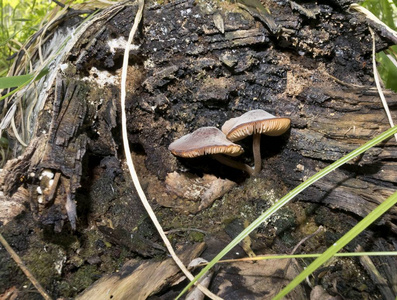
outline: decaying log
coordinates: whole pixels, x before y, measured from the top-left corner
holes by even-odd
[[[212,233],[221,231],[231,218],[254,219],[281,196],[316,172],[390,127],[374,86],[371,62],[372,42],[365,19],[360,15],[346,11],[351,1],[333,1],[327,4],[297,3],[290,1],[264,1],[277,27],[269,31],[270,23],[240,4],[222,1],[178,0],[167,4],[147,3],[139,33],[133,43],[127,81],[127,100],[129,140],[138,173],[149,198],[166,227],[203,228]],[[129,255],[154,256],[160,252],[147,249],[160,241],[145,220],[143,209],[125,172],[124,155],[120,150],[119,95],[119,75],[126,41],[138,7],[131,3],[92,23],[69,54],[39,118],[35,136],[30,145],[20,157],[8,162],[0,177],[5,201],[11,201],[18,191],[29,191],[29,202],[34,213],[44,226],[50,225],[57,231],[66,232],[64,220],[69,219],[72,228],[82,236],[78,246],[65,255],[69,260],[60,266],[71,276],[85,264],[102,266],[127,249]],[[258,229],[251,248],[258,252],[287,252],[316,226],[323,225],[329,230],[319,238],[322,244],[307,242],[302,251],[319,252],[395,191],[397,179],[397,142],[392,138],[358,157],[307,189],[283,215]],[[243,173],[221,165],[207,157],[196,159],[176,159],[167,149],[172,141],[202,126],[221,127],[225,121],[253,109],[263,109],[277,116],[285,116],[291,118],[291,130],[281,137],[262,137],[263,171],[255,178],[249,178]],[[179,193],[172,193],[165,183],[168,174],[188,172],[200,177],[210,174],[233,181],[238,184],[203,211],[186,209],[193,205]],[[379,234],[384,249],[391,250],[397,229],[397,209],[393,208],[376,223],[388,229]],[[356,291],[352,300],[379,294],[375,285],[368,284],[368,290],[359,292],[360,279],[348,281],[349,291]],[[393,118],[397,121],[397,94],[386,90],[386,96]],[[378,250],[377,244],[371,242],[373,232],[368,230],[358,242],[366,249]],[[240,142],[246,150],[240,161],[252,163],[251,139]],[[385,49],[391,42],[378,29],[376,41],[377,50]],[[11,232],[17,231],[16,221],[6,224]],[[137,231],[142,230],[137,239],[123,240]],[[290,232],[295,227],[303,230],[295,235]],[[53,173],[52,183],[43,175]],[[62,293],[61,287],[52,287],[55,291]],[[21,239],[29,239],[27,232]]]

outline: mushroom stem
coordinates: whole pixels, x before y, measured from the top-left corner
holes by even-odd
[[[254,133],[253,138],[253,149],[254,163],[254,167],[252,173],[254,176],[258,175],[261,170],[262,164],[261,158],[260,147],[261,134],[259,133]]]
[[[233,160],[221,154],[212,154],[211,156],[219,162],[230,167],[238,169],[247,172],[251,177],[253,174],[254,170],[249,166],[243,163],[236,161]]]

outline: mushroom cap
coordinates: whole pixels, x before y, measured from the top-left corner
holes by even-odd
[[[263,110],[257,109],[259,110],[253,110],[243,114],[239,117],[233,118],[225,122],[225,123],[222,127],[222,131],[230,141],[238,141],[246,137],[255,133],[265,134],[271,136],[277,136],[282,134],[286,132],[290,126],[290,119],[283,117],[276,117],[269,113]]]
[[[195,157],[210,154],[225,154],[231,156],[238,156],[244,152],[243,148],[239,145],[235,144],[226,138],[225,134],[216,127],[202,127],[193,132],[182,137],[170,144],[168,149],[176,156],[192,158]]]

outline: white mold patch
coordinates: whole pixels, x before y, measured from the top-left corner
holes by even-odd
[[[118,85],[118,76],[113,75],[109,72],[105,70],[99,70],[95,67],[92,67],[89,72],[90,76],[83,78],[84,81],[92,82],[96,83],[99,87],[103,88],[106,85]]]
[[[112,39],[108,41],[108,45],[112,54],[114,54],[118,51],[116,50],[120,50],[124,51],[124,48],[125,50],[127,44],[127,40],[122,36],[115,39]],[[130,46],[130,50],[135,50],[139,49],[139,45],[135,45],[133,44],[131,45]]]

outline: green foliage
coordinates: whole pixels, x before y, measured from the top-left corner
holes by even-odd
[[[39,29],[40,24],[47,14],[55,5],[55,4],[47,0],[0,0],[0,75],[5,76],[12,62],[6,59],[21,48],[19,47],[32,35]]]
[[[361,3],[361,5],[371,11],[375,15],[384,23],[392,29],[397,31],[397,0],[366,0]],[[397,60],[397,46],[391,46],[387,52],[381,52],[377,54],[378,68],[379,73],[385,85],[385,87],[393,90],[397,92],[397,66],[392,60],[387,57],[387,54],[394,58],[394,60]]]
[[[366,0],[359,4],[361,5],[369,10],[375,15],[383,22],[391,28],[395,30],[397,29],[397,0]]]
[[[31,81],[33,79],[38,80],[48,73],[48,68],[44,68],[35,78],[35,74],[29,74],[17,76],[1,77],[0,80],[0,89],[4,89],[8,88],[17,87],[25,85]]]
[[[386,88],[392,89],[393,90],[397,92],[397,65],[394,64],[392,60],[388,57],[388,55],[392,57],[396,62],[397,60],[397,46],[393,46],[387,51],[378,53],[376,57],[379,64],[378,66],[378,70],[381,76]]]

